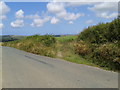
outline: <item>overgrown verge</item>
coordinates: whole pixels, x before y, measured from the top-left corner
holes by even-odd
[[[102,23],[98,24],[99,25],[89,27],[79,34],[78,39],[77,37],[77,42],[75,46],[75,51],[78,55],[83,56],[88,59],[91,59],[94,64],[95,62],[95,64],[108,69],[111,70],[115,70],[119,71],[120,69],[120,19],[117,19],[113,20],[113,21],[109,23],[104,23],[106,24]]]
[[[7,46],[16,48],[22,50],[32,53],[36,54],[41,55],[52,57],[55,57],[56,56],[56,52],[54,48],[55,48],[55,44],[56,42],[55,37],[54,37],[50,35],[38,36],[40,35],[36,35],[32,36],[29,36],[23,39],[15,41],[7,42],[3,43],[3,46]]]

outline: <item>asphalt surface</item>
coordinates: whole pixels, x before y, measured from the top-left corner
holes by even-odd
[[[109,71],[106,71],[98,68],[85,65],[77,64],[65,61],[66,60],[55,59],[43,56],[40,56],[29,53],[23,51],[8,47],[2,47],[2,88],[118,88],[118,73]]]

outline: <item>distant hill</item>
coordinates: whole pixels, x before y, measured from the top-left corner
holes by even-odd
[[[2,35],[4,36],[0,36],[0,42],[4,42],[13,41],[25,38],[27,36],[23,36],[11,35]]]

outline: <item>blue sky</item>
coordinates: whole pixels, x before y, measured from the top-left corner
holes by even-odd
[[[3,8],[2,9],[2,13],[0,13],[0,20],[1,18],[2,22],[0,22],[0,29],[2,29],[2,35],[31,35],[38,34],[42,35],[47,34],[77,34],[79,33],[85,28],[92,25],[95,25],[101,22],[109,22],[113,20],[113,19],[117,17],[117,3],[108,3],[110,2],[105,3],[101,2],[101,3],[78,3],[65,3],[43,2],[4,2],[0,2]]]

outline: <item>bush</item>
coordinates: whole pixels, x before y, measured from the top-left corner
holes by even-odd
[[[98,25],[92,26],[89,27],[85,29],[79,34],[77,39],[78,41],[82,40],[86,42],[99,44],[103,44],[107,42],[113,42],[113,43],[117,41],[119,41],[120,37],[120,19],[116,19],[111,22],[109,23],[99,23]]]
[[[51,46],[55,44],[56,42],[56,40],[54,36],[50,35],[45,35],[40,38],[40,42],[41,42],[46,46]]]
[[[94,63],[98,64],[102,67],[110,67],[108,68],[113,69],[120,70],[120,47],[119,49],[116,45],[109,43],[105,43],[107,44],[104,44],[95,49],[95,51],[93,53]]]
[[[27,49],[30,51],[27,51],[35,54],[42,55],[50,57],[55,57],[55,53],[56,54],[54,50],[53,52],[53,48],[44,46],[40,44],[38,45],[35,44],[33,47]]]
[[[50,35],[41,36],[37,35],[32,35],[34,36],[29,36],[23,39],[16,41],[7,42],[3,43],[3,46],[8,46],[20,49],[28,52],[36,54],[41,55],[52,57],[55,57],[56,51],[55,53],[54,46],[54,45],[56,41],[54,37]]]
[[[84,56],[90,53],[90,51],[91,51],[89,47],[85,42],[81,40],[82,41],[77,42],[74,46],[75,46],[75,53],[80,54],[78,55],[83,55]]]

